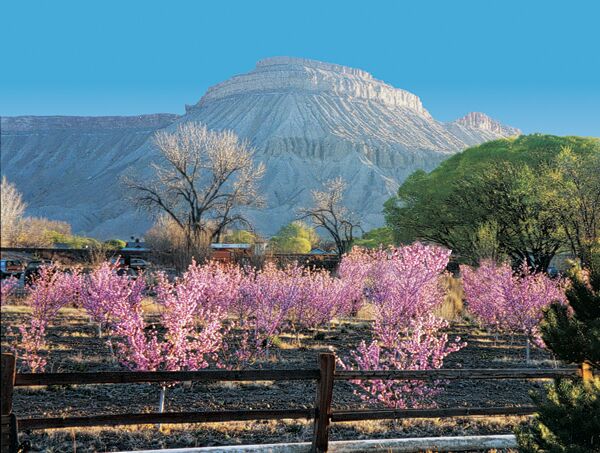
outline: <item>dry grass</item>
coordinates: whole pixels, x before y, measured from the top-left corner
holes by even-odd
[[[450,275],[447,275],[442,278],[442,284],[445,291],[445,295],[443,303],[434,312],[434,314],[449,321],[454,321],[460,319],[466,313],[463,305],[464,293],[461,280]],[[364,303],[354,319],[365,321],[370,321],[374,319],[374,309],[371,303]]]
[[[374,319],[375,313],[372,304],[368,303],[364,303],[359,310],[356,316],[357,321],[358,320],[369,321]]]
[[[224,439],[228,445],[237,445],[257,443],[289,443],[310,441],[312,434],[312,421],[298,420],[281,420],[279,421],[257,421],[220,423],[165,425],[159,428],[153,425],[134,425],[117,429],[109,428],[87,428],[44,430],[30,437],[34,451],[42,447],[45,452],[70,452],[113,451],[120,445],[126,445],[130,449],[153,448],[190,448],[204,446],[219,445]],[[337,423],[332,425],[330,439],[335,440],[378,438],[394,438],[442,436],[450,432],[454,435],[471,435],[475,432],[482,434],[488,434],[501,432],[508,433],[507,426],[515,426],[523,421],[524,417],[492,417],[486,418],[473,417],[467,418],[422,420],[372,421]]]
[[[434,311],[434,314],[450,321],[453,321],[461,318],[464,312],[463,301],[464,297],[464,293],[461,280],[450,275],[448,275],[443,277],[442,283],[444,286],[446,294],[445,295],[444,301],[440,307]]]

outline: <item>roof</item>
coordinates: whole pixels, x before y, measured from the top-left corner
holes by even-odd
[[[146,249],[146,245],[145,242],[135,241],[128,241],[123,249]]]
[[[331,253],[319,248],[315,248],[310,251],[309,254],[318,255],[329,255],[333,253]]]

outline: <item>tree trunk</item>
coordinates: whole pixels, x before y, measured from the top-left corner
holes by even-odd
[[[114,364],[115,361],[115,355],[113,345],[111,340],[109,337],[108,344],[111,355],[111,359]]]
[[[161,388],[159,398],[158,408],[157,409],[158,413],[164,413],[165,398],[166,390],[166,386],[162,384]],[[159,429],[161,429],[161,425],[160,423],[155,426]]]

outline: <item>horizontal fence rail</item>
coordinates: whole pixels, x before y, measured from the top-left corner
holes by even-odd
[[[462,380],[523,379],[553,379],[553,378],[574,376],[578,374],[578,368],[549,369],[525,369],[521,368],[509,369],[443,369],[421,370],[382,370],[364,371],[360,370],[342,371],[337,371],[334,376],[334,380],[371,380],[375,379],[386,380],[454,380],[458,379]]]
[[[465,407],[418,409],[332,410],[333,389],[334,381],[375,380],[466,380],[547,379],[579,376],[585,380],[592,378],[592,370],[588,364],[582,364],[579,368],[543,369],[510,368],[502,369],[456,369],[361,371],[347,370],[335,371],[335,356],[331,353],[321,353],[319,357],[319,367],[313,369],[291,370],[210,370],[188,371],[66,373],[15,373],[15,355],[2,354],[2,453],[17,451],[17,430],[152,424],[179,424],[257,420],[314,419],[312,452],[327,452],[330,423],[371,420],[476,416],[527,415],[535,413],[535,406],[479,407]],[[12,412],[13,387],[69,385],[156,383],[183,382],[188,381],[206,382],[215,381],[316,381],[316,398],[314,407],[306,409],[257,409],[158,413],[132,413],[63,417],[17,418]]]
[[[96,384],[159,383],[189,381],[207,382],[212,381],[282,381],[315,380],[320,376],[319,369],[309,370],[211,370],[191,371],[117,372],[78,373],[20,373],[16,375],[14,386],[19,387],[26,386]]]
[[[126,384],[133,383],[160,383],[190,381],[200,382],[221,381],[295,381],[315,380],[320,378],[319,368],[302,370],[212,370],[190,371],[119,372],[75,373],[20,373],[16,375],[14,387],[58,385]],[[418,370],[368,371],[336,371],[333,376],[334,380],[447,380],[538,379],[549,379],[579,375],[578,367],[568,368],[543,370],[539,369],[452,369]]]
[[[361,410],[333,411],[331,419],[334,422],[340,422],[370,420],[395,419],[428,418],[439,418],[469,416],[485,416],[508,415],[529,415],[535,413],[535,406],[518,406],[514,407],[488,407],[458,408],[422,409],[375,410]]]
[[[197,412],[142,413],[132,414],[117,414],[71,417],[54,417],[19,419],[19,429],[41,429],[102,426],[132,425],[161,423],[166,424],[180,424],[259,420],[302,419],[314,419],[314,409],[277,409],[275,410],[232,410]]]

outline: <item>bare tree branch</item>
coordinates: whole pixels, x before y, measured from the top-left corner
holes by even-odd
[[[340,256],[348,251],[354,238],[354,233],[357,229],[362,231],[360,223],[354,214],[347,209],[344,204],[344,195],[347,185],[345,181],[340,177],[325,182],[323,191],[312,190],[313,203],[311,207],[300,209],[299,214],[299,219],[309,219],[316,227],[325,229],[330,235],[334,241],[337,249]]]
[[[253,150],[246,141],[241,141],[233,131],[210,131],[203,124],[188,122],[179,125],[174,132],[160,131],[155,134],[154,142],[162,158],[162,162],[153,164],[154,178],[147,180],[128,178],[124,183],[135,192],[135,200],[140,208],[168,215],[184,232],[190,247],[201,238],[217,238],[227,226],[235,224],[249,225],[249,222],[242,213],[243,208],[252,207],[256,208],[264,206],[264,199],[259,195],[258,183],[263,176],[265,169],[262,164],[255,165],[253,161]]]

